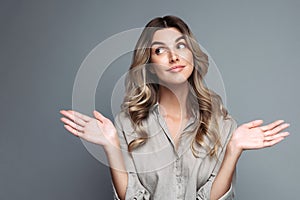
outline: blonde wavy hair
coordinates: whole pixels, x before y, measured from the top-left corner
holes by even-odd
[[[208,70],[208,56],[201,50],[192,33],[186,23],[177,16],[168,16],[155,18],[146,25],[138,40],[134,51],[131,65],[125,81],[126,85],[126,89],[124,101],[121,108],[129,115],[134,129],[138,136],[136,139],[129,143],[128,150],[131,152],[136,148],[144,144],[147,140],[147,133],[143,126],[143,121],[148,117],[150,108],[156,104],[158,100],[158,89],[159,91],[158,78],[148,70],[151,63],[151,44],[154,33],[158,30],[166,28],[175,28],[184,35],[188,46],[193,53],[194,63],[194,69],[188,80],[191,87],[189,96],[193,96],[196,98],[190,98],[189,105],[194,108],[199,109],[199,118],[194,130],[196,133],[191,146],[193,154],[197,157],[199,147],[204,147],[210,156],[216,156],[219,148],[221,146],[219,130],[217,121],[220,116],[227,117],[227,111],[223,106],[221,99],[217,94],[207,88],[204,83],[203,78]],[[205,141],[205,136],[209,142]]]

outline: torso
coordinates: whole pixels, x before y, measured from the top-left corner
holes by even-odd
[[[149,193],[152,199],[196,199],[197,193],[202,186],[204,186],[213,171],[217,165],[217,159],[211,159],[207,154],[206,150],[202,148],[199,149],[198,157],[195,157],[190,146],[194,138],[194,132],[189,132],[194,130],[196,120],[199,120],[196,115],[191,115],[189,119],[182,120],[171,115],[171,117],[162,115],[158,107],[154,107],[149,114],[149,116],[144,122],[145,129],[149,135],[147,142],[134,150],[132,154],[126,154],[129,143],[136,139],[136,135],[131,123],[129,116],[122,112],[117,118],[116,123],[116,127],[120,127],[119,133],[122,139],[121,146],[125,153],[124,156],[127,171],[134,175],[132,180],[133,186],[131,187],[130,194],[134,194],[138,188],[135,185],[143,186]],[[219,124],[220,128],[220,138],[223,148],[235,127],[233,120],[220,120]],[[177,145],[175,151],[175,144]]]

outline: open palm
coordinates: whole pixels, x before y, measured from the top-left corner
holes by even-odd
[[[117,136],[116,130],[112,122],[97,111],[94,111],[95,118],[93,118],[75,111],[71,110],[65,111],[67,110],[61,110],[60,112],[64,117],[61,118],[61,121],[65,124],[64,127],[70,132],[74,135],[79,137],[87,141],[104,146],[107,146],[116,142]]]
[[[278,143],[284,139],[285,137],[289,135],[289,133],[287,132],[281,132],[285,129],[290,125],[286,123],[285,124],[283,120],[278,120],[274,122],[264,126],[261,126],[263,122],[262,120],[256,120],[242,125],[237,128],[233,134],[231,141],[234,141],[240,149],[241,150],[258,149],[272,146]]]

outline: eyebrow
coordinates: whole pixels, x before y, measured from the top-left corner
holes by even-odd
[[[165,43],[156,41],[152,43],[151,46],[152,47],[154,45],[165,45]],[[181,40],[181,39],[185,39],[185,36],[181,35],[183,36],[178,37],[175,41],[175,43]]]

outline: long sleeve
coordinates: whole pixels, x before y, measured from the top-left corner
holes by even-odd
[[[115,120],[115,124],[119,137],[121,149],[123,154],[126,168],[128,176],[128,184],[126,190],[126,195],[125,199],[128,200],[149,200],[150,198],[150,194],[147,189],[143,186],[139,180],[138,176],[136,172],[134,162],[132,158],[132,157],[128,151],[128,144],[126,141],[125,133],[123,129],[122,123],[120,120],[120,116],[117,116]],[[115,200],[119,200],[119,198],[115,189],[114,185],[112,183],[114,194],[114,198]]]
[[[219,170],[224,157],[227,145],[230,139],[233,132],[237,127],[237,123],[234,119],[230,117],[227,123],[221,123],[220,132],[221,134],[222,148],[219,154],[217,163],[216,164],[213,171],[210,176],[206,183],[197,191],[197,195],[196,199],[199,200],[205,200],[210,199],[210,193],[213,182]],[[236,173],[234,173],[232,180],[232,182],[230,188],[219,200],[233,200],[234,198],[234,189],[236,178]]]
[[[128,173],[128,186],[126,192],[126,200],[149,200],[150,198],[150,193],[141,185],[139,179],[138,181],[137,175],[132,173]],[[114,200],[120,200],[115,189],[113,185],[114,195]]]
[[[204,185],[197,191],[197,195],[196,200],[205,200],[210,199],[210,192],[212,185],[213,182],[216,175],[212,173],[209,179],[205,185]],[[233,200],[234,198],[234,192],[235,180],[235,176],[234,176],[230,189],[218,200]]]

